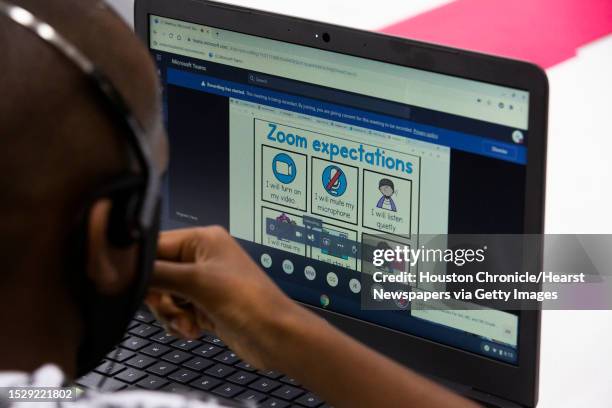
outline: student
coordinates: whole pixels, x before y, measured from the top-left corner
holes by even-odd
[[[0,339],[0,386],[61,386],[78,376],[83,356],[105,355],[109,348],[83,348],[86,333],[116,330],[122,316],[115,316],[112,309],[98,320],[85,319],[83,305],[91,305],[92,300],[75,289],[75,282],[87,281],[93,296],[136,302],[131,290],[138,277],[136,263],[140,247],[136,244],[118,244],[111,239],[115,230],[129,229],[123,220],[112,215],[120,199],[106,192],[105,186],[120,175],[137,172],[133,156],[127,153],[125,132],[95,95],[82,72],[50,45],[0,13],[0,47],[3,53],[0,77],[0,133],[2,141],[0,165],[0,241],[2,248],[2,279],[0,283],[0,323],[3,327]],[[186,338],[197,337],[202,329],[213,330],[240,356],[261,369],[275,369],[293,377],[333,405],[340,407],[412,406],[417,407],[467,407],[475,405],[377,353],[345,335],[285,296],[227,232],[218,226],[162,233],[159,241],[157,262],[153,253],[146,262],[155,264],[153,280],[146,301],[171,332]],[[160,174],[167,168],[167,145],[162,128],[156,72],[147,52],[124,24],[102,2],[90,0],[11,0],[56,29],[99,67],[115,85],[148,135],[147,143]],[[129,391],[106,395],[90,393],[69,407],[177,406],[186,407],[212,407],[215,403],[189,400],[182,396],[141,391]],[[16,401],[0,400],[0,407],[10,407]],[[177,297],[189,301],[189,306],[175,304]]]
[[[385,209],[391,211],[396,212],[397,210],[395,203],[392,197],[395,192],[394,184],[392,180],[384,178],[379,181],[379,191],[381,192],[382,196],[377,203],[376,207],[381,209]]]

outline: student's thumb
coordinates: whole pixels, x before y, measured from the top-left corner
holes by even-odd
[[[183,263],[157,260],[154,266],[154,270],[150,285],[150,288],[172,293],[185,298],[193,299],[202,293],[204,289],[200,287],[202,280],[198,278],[199,272],[197,263]]]

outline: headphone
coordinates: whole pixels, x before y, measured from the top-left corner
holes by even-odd
[[[80,71],[88,81],[102,108],[109,112],[125,132],[129,151],[138,163],[138,172],[132,172],[116,178],[106,186],[97,189],[94,198],[111,197],[112,206],[107,227],[107,239],[113,247],[124,248],[138,243],[138,255],[135,278],[129,288],[123,293],[111,296],[99,293],[96,286],[84,273],[87,256],[86,249],[87,225],[85,213],[79,217],[79,224],[72,235],[72,253],[66,254],[70,275],[67,283],[71,288],[83,319],[83,331],[77,357],[77,375],[81,376],[92,370],[121,339],[130,320],[142,303],[145,296],[155,257],[159,229],[161,197],[160,193],[161,175],[154,165],[149,143],[151,139],[136,119],[125,100],[105,74],[83,53],[50,25],[23,8],[0,0],[0,14],[33,34],[54,49]],[[161,120],[156,124],[161,127]]]
[[[0,0],[0,13],[33,34],[52,47],[62,55],[85,76],[104,108],[111,113],[127,135],[127,144],[137,161],[141,173],[137,176],[128,177],[122,182],[118,182],[109,193],[114,198],[110,218],[108,238],[111,244],[120,247],[126,247],[136,242],[143,233],[154,224],[155,208],[159,200],[160,178],[154,166],[146,132],[133,114],[125,100],[105,74],[84,54],[50,25],[36,17],[26,9]]]

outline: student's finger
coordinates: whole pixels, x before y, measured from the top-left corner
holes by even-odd
[[[195,252],[194,243],[196,243],[196,235],[197,233],[195,229],[182,229],[162,232],[159,236],[157,251],[157,258],[170,261],[181,261],[185,262],[189,261],[193,261],[195,257]]]
[[[177,299],[172,296],[171,297],[175,304],[189,316],[196,327],[195,330],[198,334],[202,331],[211,331],[214,329],[214,325],[202,308],[191,304],[183,306],[177,303]],[[146,301],[153,313],[161,316],[157,319],[163,323],[168,323],[168,320],[178,315],[175,308],[171,308],[168,313],[165,308],[167,307],[162,301],[162,296],[168,296],[170,295],[153,290],[152,290],[147,294]]]
[[[151,311],[159,321],[168,322],[175,319],[186,312],[176,307],[167,301],[169,295],[159,294],[151,294],[147,295],[145,301],[147,305]]]
[[[169,294],[151,291],[147,296],[145,301],[159,322],[163,324],[167,331],[173,334],[178,334],[182,337],[192,338],[200,332],[198,325],[196,314],[194,309],[187,309],[179,307],[175,304],[174,300]]]
[[[181,318],[185,315],[191,314],[193,319],[195,320],[195,313],[189,311],[176,306],[173,301],[170,295],[166,293],[156,292],[152,291],[146,297],[145,301],[151,310],[159,320],[169,322],[176,319]]]
[[[213,247],[221,237],[226,234],[222,228],[214,226],[209,227],[204,227],[174,230],[160,233],[158,244],[157,255],[159,259],[187,262],[194,261],[197,256],[201,256],[207,248]]]
[[[155,262],[153,274],[150,285],[151,288],[171,293],[187,300],[193,300],[201,297],[204,290],[201,286],[202,279],[197,276],[202,266],[192,263],[185,263],[171,262],[159,260]]]
[[[200,329],[206,331],[214,331],[215,327],[211,320],[210,320],[206,314],[206,313],[201,310],[196,310],[195,317],[196,315],[196,321]]]
[[[228,244],[229,233],[223,228],[219,226],[203,227],[170,231],[161,233],[159,239],[157,257],[162,260],[187,262],[200,261],[204,261],[209,253],[213,253],[223,246]]]
[[[145,299],[145,303],[151,307],[156,307],[161,301],[162,292],[157,291],[153,290],[149,290],[146,295]]]

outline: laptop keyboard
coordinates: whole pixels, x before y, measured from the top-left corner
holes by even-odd
[[[77,384],[82,387],[110,392],[134,388],[177,393],[199,393],[227,400],[256,403],[258,407],[271,408],[298,407],[302,408],[327,407],[322,400],[302,387],[295,380],[275,371],[257,371],[249,364],[241,360],[218,338],[208,332],[197,340],[183,340],[166,333],[150,312],[144,310],[137,313],[130,324],[125,338],[94,371],[77,380]]]

